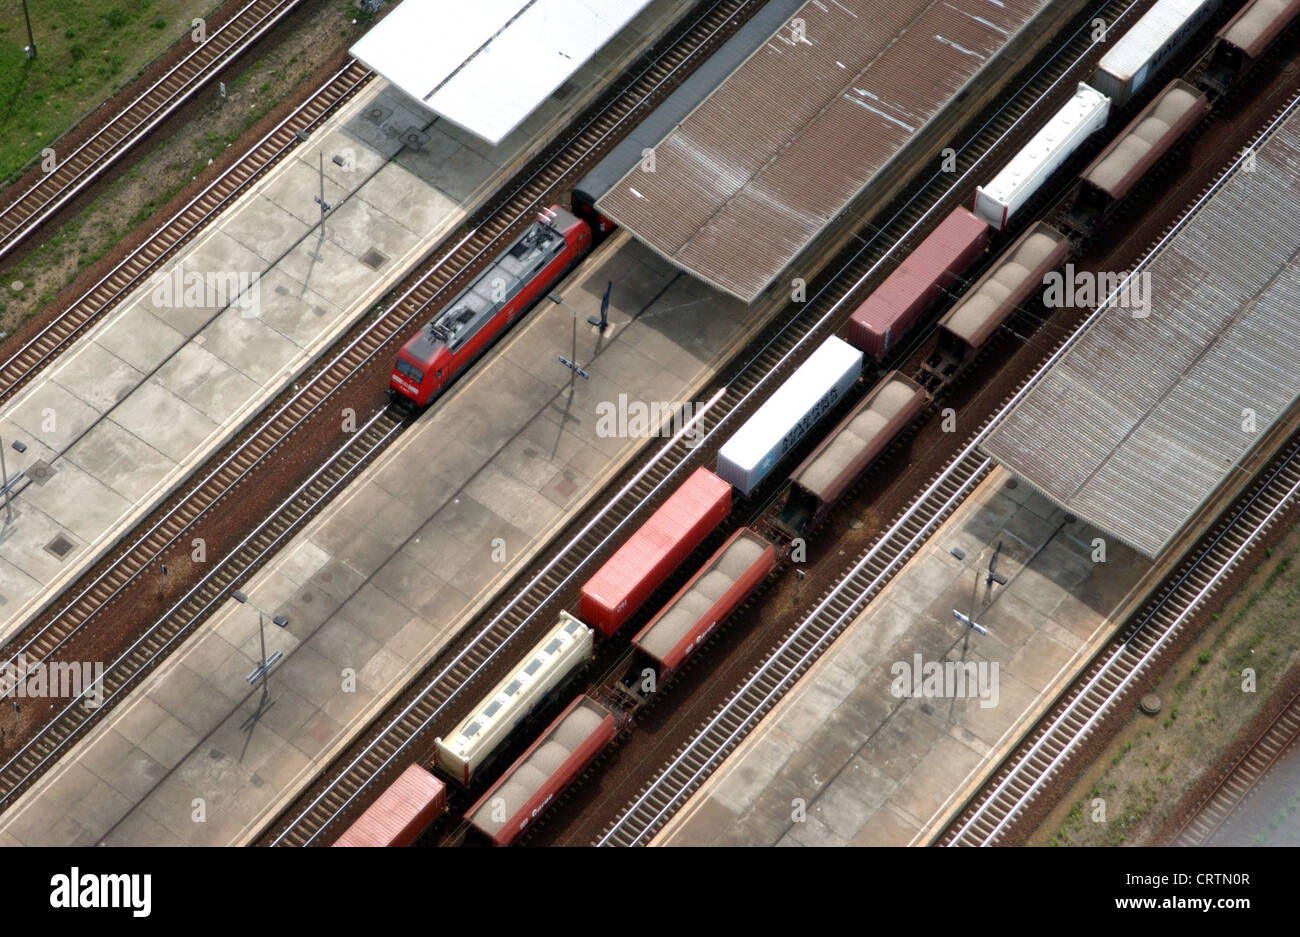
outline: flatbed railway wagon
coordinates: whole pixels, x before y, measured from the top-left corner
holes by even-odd
[[[664,685],[693,652],[724,622],[729,618],[776,566],[776,550],[770,542],[749,528],[741,528],[732,535],[707,562],[633,639],[634,659],[625,676],[624,689],[638,702],[646,700],[658,688]]]
[[[1066,220],[1071,229],[1085,236],[1107,220],[1115,209],[1137,184],[1201,119],[1209,107],[1207,96],[1185,81],[1177,78],[1159,93],[1081,174],[1078,192]]]
[[[902,431],[916,419],[925,408],[928,393],[917,383],[897,370],[884,376],[806,459],[793,472],[783,500],[774,510],[773,525],[787,537],[797,537],[820,522],[848,489]]]
[[[1112,103],[1106,95],[1081,81],[1074,96],[1054,114],[1025,147],[1020,150],[987,185],[977,187],[973,203],[974,213],[998,231],[1003,231],[1012,217],[1027,204],[1051,175],[1070,158],[1088,137],[1106,125]]]
[[[747,496],[810,430],[832,411],[857,382],[862,372],[862,352],[832,336],[816,349],[721,447],[717,459],[717,475]]]
[[[520,664],[477,703],[466,718],[449,733],[435,740],[435,768],[465,787],[469,787],[480,768],[487,763],[517,725],[544,702],[550,693],[565,683],[572,674],[592,658],[594,650],[594,631],[568,612],[561,611],[558,623],[525,655]]]
[[[535,820],[539,817],[578,775],[608,746],[625,722],[624,718],[588,696],[580,695],[570,703],[548,727],[467,812],[464,817],[471,828],[494,846],[508,846]]]
[[[1116,108],[1124,106],[1210,19],[1221,5],[1220,0],[1158,0],[1113,46],[1102,58],[1089,83],[1100,93],[1109,97]]]
[[[469,366],[592,247],[593,237],[588,224],[556,204],[547,209],[498,257],[401,348],[390,377],[389,396],[398,407],[425,408],[440,391]]]
[[[731,505],[731,486],[712,472],[699,467],[651,516],[582,587],[580,592],[579,615],[606,636],[614,634],[688,557],[729,513]]]
[[[1045,222],[1038,222],[1021,235],[939,321],[936,349],[923,365],[927,383],[932,389],[949,382],[970,362],[1016,310],[1043,288],[1045,276],[1064,262],[1070,251],[1070,240]]]
[[[988,240],[988,224],[963,207],[952,211],[898,266],[851,315],[847,335],[850,343],[878,362],[900,343],[921,316],[935,305],[984,251]]]
[[[442,781],[420,765],[416,764],[407,767],[399,776],[332,845],[336,847],[395,847],[411,845],[446,808],[446,786]]]
[[[1205,78],[1210,87],[1221,94],[1247,74],[1272,45],[1300,16],[1300,0],[1254,0],[1242,8],[1218,33]]]

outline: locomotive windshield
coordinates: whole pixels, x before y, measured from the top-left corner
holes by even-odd
[[[403,360],[399,358],[396,364],[397,371],[414,383],[418,385],[422,383],[423,379],[423,375],[422,371]]]

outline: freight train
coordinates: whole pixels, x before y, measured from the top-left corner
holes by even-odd
[[[1109,88],[1124,103],[1210,16],[1217,4],[1160,0],[1102,61],[1095,75],[1012,162],[1018,170],[977,190],[972,209],[955,208],[850,315],[846,341],[829,337],[719,449],[716,472],[699,467],[581,588],[578,617],[561,611],[558,623],[446,738],[436,741],[435,769],[468,788],[531,711],[556,698],[592,655],[597,634],[610,637],[632,618],[728,516],[734,495],[750,496],[822,420],[837,409],[864,375],[893,355],[904,337],[946,294],[964,293],[939,321],[937,342],[915,378],[887,371],[790,474],[757,522],[735,531],[633,638],[618,677],[574,698],[464,814],[470,834],[498,846],[513,843],[632,721],[636,712],[769,577],[793,540],[816,526],[855,482],[919,417],[937,391],[950,384],[1074,249],[1070,238],[1040,220],[1021,233],[967,290],[962,279],[1014,216],[1110,113],[1112,99],[1093,86]],[[1063,226],[1084,240],[1199,120],[1209,105],[1205,92],[1177,79],[1159,92],[1081,174]],[[1219,32],[1209,65],[1197,79],[1212,94],[1219,94],[1248,71],[1300,14],[1300,1],[1253,0]],[[444,782],[419,765],[410,767],[335,844],[408,843],[447,802]],[[609,165],[575,189],[574,214],[551,210],[576,258],[580,242],[570,234],[611,229],[594,207],[599,196],[636,162],[629,150],[624,171]],[[428,358],[403,359],[416,367]],[[1146,50],[1145,65],[1132,49]]]

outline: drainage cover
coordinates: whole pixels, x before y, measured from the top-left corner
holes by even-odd
[[[375,124],[382,124],[392,113],[392,109],[384,106],[375,105],[366,109],[364,116],[366,120]]]
[[[56,474],[56,469],[48,463],[42,460],[39,460],[32,463],[25,471],[26,476],[39,486],[43,484]]]
[[[428,140],[428,135],[415,128],[409,128],[400,135],[404,145],[414,150],[423,150],[424,146]]]
[[[553,99],[559,101],[564,99],[575,90],[576,86],[572,81],[565,83],[551,95]]]
[[[44,549],[59,559],[63,559],[73,548],[74,544],[61,534],[55,537],[51,542],[46,545]]]
[[[372,269],[377,270],[386,262],[388,258],[372,246],[361,258],[361,262]]]

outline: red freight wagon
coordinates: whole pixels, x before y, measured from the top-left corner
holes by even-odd
[[[466,821],[498,846],[507,846],[537,817],[542,814],[551,802],[612,740],[618,728],[618,721],[608,708],[582,694],[574,700],[484,795],[466,813]]]
[[[633,640],[633,645],[656,666],[659,684],[663,684],[684,661],[744,600],[775,566],[775,551],[771,543],[747,528],[742,528],[733,535]]]
[[[877,360],[881,360],[906,334],[918,318],[935,303],[984,250],[988,235],[988,225],[965,208],[957,208],[916,247],[890,275],[851,315],[847,341]]]
[[[332,845],[340,847],[408,846],[422,833],[445,808],[446,794],[444,783],[419,765],[410,765],[394,782]]]
[[[582,586],[579,610],[581,619],[609,637],[623,624],[726,516],[730,510],[731,486],[709,470],[701,468],[695,471],[615,554]]]

